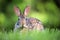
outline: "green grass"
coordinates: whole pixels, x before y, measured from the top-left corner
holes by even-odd
[[[49,31],[49,29],[45,29],[44,31],[40,32],[36,31],[24,32],[7,32],[9,33],[4,32],[0,32],[0,40],[60,40],[60,31],[59,30],[55,30],[53,29]]]

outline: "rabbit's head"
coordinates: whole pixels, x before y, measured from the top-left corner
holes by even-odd
[[[25,21],[27,14],[28,16],[29,9],[30,11],[30,6],[26,6],[26,7],[23,13],[21,13],[21,10],[16,6],[14,6],[14,11],[17,16],[18,16],[18,21],[19,19],[20,24],[23,24],[21,25],[25,24],[25,22],[26,20]]]

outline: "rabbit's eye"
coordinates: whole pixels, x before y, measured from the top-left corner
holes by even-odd
[[[24,19],[29,20],[27,18]]]
[[[20,25],[18,24],[20,23],[18,19],[17,25]]]
[[[19,25],[19,23],[16,24]]]

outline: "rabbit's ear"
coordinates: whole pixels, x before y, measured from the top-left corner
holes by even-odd
[[[27,16],[29,11],[30,11],[30,6],[27,6],[24,11],[24,16]]]
[[[14,11],[18,17],[19,15],[20,17],[20,13],[21,13],[18,7],[14,6]]]

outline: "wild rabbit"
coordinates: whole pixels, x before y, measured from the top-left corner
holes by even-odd
[[[21,12],[18,7],[14,6],[14,11],[18,17],[18,21],[17,22],[15,25],[14,31],[18,30],[17,29],[22,27],[24,29],[33,30],[37,30],[41,31],[45,29],[44,28],[40,20],[37,19],[32,17],[28,18],[30,17],[27,17],[28,13],[30,9],[30,6],[27,6],[25,9],[23,15]]]

